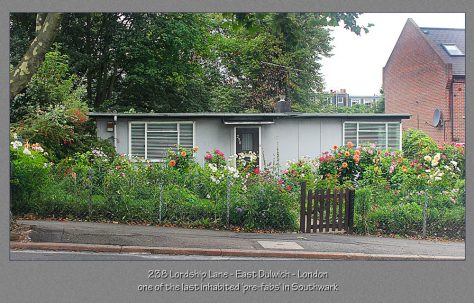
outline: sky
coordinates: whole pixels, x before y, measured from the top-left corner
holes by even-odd
[[[464,13],[368,13],[361,15],[358,19],[358,24],[364,25],[370,23],[374,24],[367,34],[363,33],[359,36],[345,29],[341,26],[333,29],[331,35],[334,39],[332,42],[333,48],[332,52],[333,56],[328,58],[323,57],[321,61],[322,66],[321,71],[325,81],[325,91],[345,89],[349,95],[371,95],[378,94],[382,85],[382,70],[385,65],[408,18],[412,18],[419,27],[465,28],[465,18]]]

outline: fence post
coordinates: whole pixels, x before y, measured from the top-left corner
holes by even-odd
[[[89,217],[91,220],[92,212],[92,204],[93,186],[93,178],[92,173],[93,175],[92,168],[90,168],[89,171],[89,205]]]
[[[161,224],[162,218],[162,200],[163,184],[161,183],[159,184],[160,188],[160,192],[159,205],[159,221]]]
[[[301,191],[300,210],[300,232],[304,233],[305,231],[305,216],[306,192],[306,182],[302,182],[301,185]]]
[[[229,228],[230,218],[230,193],[231,189],[230,187],[231,183],[230,180],[230,176],[228,176],[227,179],[227,225]]]
[[[428,199],[428,187],[426,187],[425,192],[425,201],[423,211],[423,238],[427,237],[426,236],[427,217],[427,213]]]
[[[355,194],[355,190],[351,189],[350,188],[349,200],[349,204],[348,229],[348,233],[351,234],[352,234],[353,230],[354,216],[354,208]]]

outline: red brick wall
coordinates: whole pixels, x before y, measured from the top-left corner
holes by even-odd
[[[454,140],[465,143],[465,131],[464,133],[465,127],[465,80],[458,80],[453,83],[453,98],[454,132]]]
[[[385,98],[385,113],[408,113],[413,116],[408,120],[403,120],[403,128],[418,128],[424,131],[438,142],[451,142],[450,123],[445,123],[445,127],[431,127],[434,110],[440,107],[446,120],[450,116],[449,107],[449,91],[447,87],[450,71],[438,55],[424,38],[421,32],[412,22],[408,21],[404,28],[384,69],[383,76],[383,86]]]

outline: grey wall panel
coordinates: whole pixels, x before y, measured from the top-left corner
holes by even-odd
[[[299,130],[297,120],[281,119],[282,120],[276,120],[275,124],[262,126],[262,151],[264,155],[266,163],[278,161],[278,159],[281,166],[285,166],[288,160],[297,160],[299,153]],[[277,157],[277,151],[279,155],[279,159]]]
[[[343,119],[321,119],[321,152],[328,151],[335,145],[341,146],[342,142],[343,129],[342,127],[343,123]]]
[[[117,152],[120,154],[129,154],[128,137],[129,132],[128,121],[123,119],[118,119],[116,126],[117,136],[116,140],[117,148]]]
[[[300,119],[298,120],[294,120],[299,122],[299,132],[300,136],[299,141],[299,158],[303,157],[308,156],[312,158],[319,156],[321,152],[321,133],[322,119]]]
[[[204,157],[207,151],[211,152],[215,149],[219,149],[225,154],[226,158],[233,153],[233,144],[231,139],[233,136],[233,128],[222,123],[221,119],[195,119],[195,145],[199,147],[196,157],[199,163],[204,164]]]
[[[100,138],[107,140],[109,140],[113,145],[113,137],[114,133],[112,132],[108,132],[107,129],[107,122],[109,121],[113,121],[113,118],[98,118],[96,121],[97,132],[97,136]]]

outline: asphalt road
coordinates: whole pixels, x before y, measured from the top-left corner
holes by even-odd
[[[191,260],[210,261],[236,260],[240,261],[259,260],[257,261],[266,260],[299,260],[292,258],[288,259],[282,258],[262,258],[240,257],[229,257],[207,256],[194,256],[172,255],[133,254],[119,253],[105,253],[83,252],[50,251],[36,250],[24,250],[22,251],[10,251],[10,261],[168,261],[172,260],[183,261]]]

